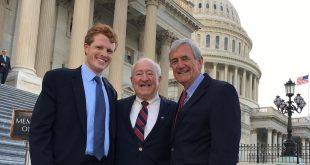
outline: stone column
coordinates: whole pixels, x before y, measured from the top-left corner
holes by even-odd
[[[246,71],[244,68],[243,70],[242,82],[241,87],[242,87],[241,91],[241,95],[242,97],[246,97]]]
[[[56,0],[43,0],[41,4],[41,9],[40,16],[39,30],[38,37],[36,56],[35,67],[37,75],[42,78],[47,71],[51,69],[51,63],[54,47],[54,43],[56,27],[56,20],[57,16],[56,7]]]
[[[267,140],[267,144],[270,146],[272,146],[272,131],[274,131],[270,128],[266,129],[268,130]]]
[[[225,64],[225,68],[224,77],[224,81],[228,82],[228,66],[229,65]]]
[[[36,76],[34,67],[35,65],[35,60],[37,41],[39,22],[41,0],[23,0],[18,3],[21,3],[19,24],[16,47],[16,53],[13,60],[15,63],[11,72],[8,77],[7,83],[20,89],[35,93],[39,93],[41,89],[41,80]]]
[[[309,157],[309,139],[307,139],[305,149],[306,157],[310,158]],[[309,160],[308,161],[309,163]]]
[[[278,132],[278,141],[277,139],[278,143],[278,146],[282,146],[282,133],[280,132]]]
[[[213,63],[212,77],[215,79],[217,79],[216,75],[217,71],[217,63]]]
[[[257,145],[257,129],[253,129],[252,131],[251,129],[251,136],[250,143],[254,145]]]
[[[279,150],[277,150],[279,155],[281,155],[282,151],[282,133],[280,132],[278,132],[278,136],[277,143],[278,141],[277,147],[278,145],[277,149]]]
[[[254,86],[253,89],[254,87],[253,91],[254,89],[253,100],[257,102],[258,101],[257,96],[257,89],[258,91],[257,86],[257,79],[255,75],[254,74],[253,84],[254,82]]]
[[[73,19],[71,36],[70,47],[70,51],[68,63],[68,67],[71,68],[75,68],[79,66],[84,63],[85,54],[84,51],[84,39],[87,32],[90,26],[90,20],[91,0],[75,0],[74,5]]]
[[[278,135],[276,131],[274,131],[273,134],[272,151],[272,153],[274,156],[277,155],[277,142],[278,144],[277,139],[278,141],[277,135]]]
[[[161,71],[162,69],[161,76],[161,80],[159,89],[159,93],[163,96],[166,97],[168,96],[168,92],[169,74],[170,65],[169,62],[169,55],[170,47],[172,42],[175,38],[172,32],[170,32],[166,30],[160,32],[159,36],[161,43],[161,48],[160,63]]]
[[[206,66],[205,61],[206,61],[204,57],[203,60],[203,62],[201,72],[203,75],[206,71],[205,70],[205,64]]]
[[[112,61],[109,68],[109,80],[113,85],[115,89],[118,93],[118,98],[122,98],[122,87],[123,67],[124,59],[125,48],[126,34],[127,20],[127,16],[128,0],[115,0],[115,5],[113,26],[114,30],[118,36],[118,47],[115,53],[114,53]]]
[[[156,29],[157,23],[156,24],[157,15],[157,11],[159,4],[159,0],[146,0],[146,16],[145,27],[144,42],[144,46],[143,51],[145,56],[155,60],[156,33]]]
[[[301,137],[301,141],[302,145],[301,148],[303,158],[304,157],[306,153],[306,138],[305,137]]]
[[[253,83],[253,76],[252,78],[253,74],[251,72],[250,74],[249,77],[250,75],[249,80],[249,99],[253,100],[253,93],[252,95],[253,91],[252,93],[253,89],[252,85]]]
[[[139,19],[134,22],[138,25],[139,31],[139,44],[138,49],[139,53],[138,54],[138,58],[140,58],[140,57],[144,56],[143,50],[144,46],[144,35],[145,31],[144,33],[145,27],[144,29],[145,25],[145,17],[140,17]]]
[[[235,67],[234,76],[233,84],[238,93],[239,94],[240,94],[239,87],[237,83],[238,77],[238,69],[239,68]]]

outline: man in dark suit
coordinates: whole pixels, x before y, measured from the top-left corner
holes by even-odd
[[[199,49],[189,38],[173,41],[169,55],[170,65],[173,71],[175,79],[185,87],[178,103],[179,105],[174,128],[172,132],[172,152],[171,165],[235,165],[238,161],[239,144],[241,131],[241,125],[240,106],[237,92],[231,84],[213,79],[207,74],[201,74],[201,69],[204,62]]]
[[[43,79],[42,90],[39,96],[33,111],[29,139],[32,165],[110,165],[114,164],[114,157],[116,129],[115,109],[117,97],[117,93],[112,86],[102,74],[103,70],[110,64],[114,52],[117,46],[117,37],[109,25],[97,24],[88,31],[84,41],[85,59],[85,63],[81,66],[75,69],[58,69],[47,72]],[[97,142],[98,135],[103,136],[101,143]],[[96,114],[101,112],[101,116]],[[101,122],[101,124],[96,123]]]
[[[7,76],[10,70],[11,70],[10,59],[7,55],[7,51],[8,50],[4,49],[3,48],[2,53],[0,56],[0,83],[3,84],[5,83]]]
[[[150,59],[146,58],[142,58],[132,67],[131,80],[136,95],[117,101],[117,132],[116,155],[116,165],[168,165],[170,162],[170,147],[171,129],[176,108],[176,103],[159,96],[158,91],[159,84],[161,77],[160,66]]]

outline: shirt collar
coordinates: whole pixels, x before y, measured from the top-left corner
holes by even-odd
[[[204,78],[203,74],[200,73],[197,77],[192,85],[186,90],[188,97],[191,97],[201,82]]]
[[[97,75],[85,64],[83,64],[81,68],[82,75],[87,81],[91,81],[93,80],[95,76],[99,76],[100,78],[104,77],[101,75]]]
[[[156,101],[160,99],[158,92],[157,92],[154,97],[155,98],[153,98],[149,100],[143,100],[137,96],[136,97],[136,101],[140,103],[143,101],[147,101],[150,105],[151,104]]]

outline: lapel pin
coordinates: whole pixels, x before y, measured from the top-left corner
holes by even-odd
[[[163,116],[161,116],[161,120],[164,120],[165,117]]]

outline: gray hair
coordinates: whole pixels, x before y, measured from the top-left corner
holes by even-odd
[[[158,63],[154,62],[152,59],[145,57],[141,58],[133,65],[133,66],[131,70],[131,76],[135,75],[134,74],[134,70],[136,66],[139,62],[144,60],[148,61],[152,64],[155,69],[156,74],[159,76],[161,76],[161,69]]]
[[[193,40],[186,38],[182,39],[179,39],[174,41],[171,45],[171,49],[169,54],[180,46],[184,44],[186,44],[191,47],[195,59],[201,59],[202,57],[201,52],[199,48],[193,41]]]

